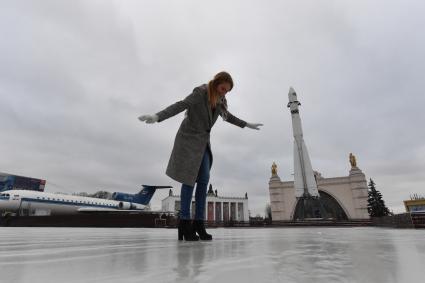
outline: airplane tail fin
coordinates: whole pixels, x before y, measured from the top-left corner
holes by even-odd
[[[157,188],[158,189],[173,188],[170,186],[157,186],[147,185],[143,185],[142,184],[143,188],[138,194],[137,193],[134,202],[145,205],[149,204],[150,201],[154,194]]]
[[[156,190],[156,189],[171,188],[173,187],[169,186],[159,186],[143,185],[142,184],[143,188],[139,193],[135,194],[131,194],[118,192],[114,192],[112,195],[112,199],[119,201],[131,202],[132,203],[137,203],[145,205],[149,204],[150,201],[154,194]]]

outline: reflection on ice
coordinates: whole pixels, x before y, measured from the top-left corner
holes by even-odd
[[[289,228],[255,229],[209,229],[215,239],[210,242],[177,242],[177,230],[166,229],[31,228],[1,228],[0,241],[0,258],[1,282],[192,282],[403,282],[423,278],[424,274],[422,264],[425,260],[425,241],[423,241],[423,230],[396,230],[372,228]]]

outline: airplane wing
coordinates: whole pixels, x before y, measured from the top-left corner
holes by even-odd
[[[81,213],[106,213],[110,212],[119,213],[123,212],[128,213],[128,212],[139,213],[146,213],[151,212],[153,211],[136,209],[126,210],[118,209],[100,208],[79,208],[77,211]]]

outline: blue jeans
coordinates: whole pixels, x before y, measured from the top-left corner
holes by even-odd
[[[208,149],[206,149],[202,160],[197,179],[196,183],[195,204],[195,220],[205,220],[205,207],[206,201],[207,187],[209,182],[210,172],[210,161],[211,157]],[[190,211],[192,198],[194,187],[186,184],[182,184],[181,191],[181,204],[180,219],[191,219]]]

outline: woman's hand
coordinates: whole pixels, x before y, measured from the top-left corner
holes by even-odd
[[[263,126],[263,124],[257,123],[247,123],[246,126],[247,127],[251,129],[260,130],[260,128],[258,127]]]
[[[159,116],[155,114],[153,115],[143,115],[137,118],[141,121],[144,122],[145,122],[149,124],[153,123],[158,122],[159,117],[157,117]]]

